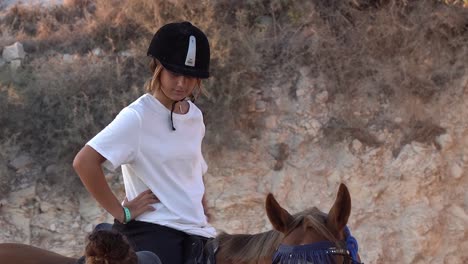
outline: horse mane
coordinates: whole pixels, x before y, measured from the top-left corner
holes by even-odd
[[[234,261],[233,263],[246,263],[254,261],[259,262],[265,258],[271,258],[284,236],[284,234],[275,230],[268,231],[255,234],[230,234],[223,232],[216,237],[220,249],[218,253],[222,259],[228,259]],[[314,207],[314,208],[302,211],[293,215],[294,219],[289,230],[292,230],[303,224],[305,219],[307,219],[307,227],[311,227],[321,234],[330,241],[336,241],[336,239],[328,230],[325,225],[327,215]]]
[[[229,259],[235,261],[235,263],[241,262],[239,263],[255,260],[259,261],[263,258],[271,256],[284,236],[281,232],[274,230],[268,231],[256,234],[229,234],[224,232],[218,235],[217,238],[219,244],[220,250],[217,254],[221,254],[223,259]]]

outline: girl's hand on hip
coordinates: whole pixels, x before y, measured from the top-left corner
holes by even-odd
[[[133,220],[145,212],[153,211],[157,210],[151,205],[160,202],[160,200],[150,191],[152,190],[146,190],[130,201],[126,197],[123,203],[123,205],[129,209],[131,214],[131,220]]]

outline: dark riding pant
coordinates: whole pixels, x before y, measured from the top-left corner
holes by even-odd
[[[203,254],[203,247],[208,239],[203,237],[189,235],[183,232],[167,227],[151,223],[136,221],[132,221],[126,224],[119,223],[118,221],[114,221],[113,229],[118,231],[126,236],[135,251],[149,251],[155,253],[160,259],[162,263],[181,264],[198,264],[201,257],[199,256]]]

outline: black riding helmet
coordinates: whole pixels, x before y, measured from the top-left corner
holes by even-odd
[[[208,40],[206,36],[201,30],[194,26],[189,22],[181,22],[179,23],[170,23],[163,26],[155,33],[148,49],[147,55],[157,59],[167,70],[184,75],[200,78],[209,78],[210,49]]]

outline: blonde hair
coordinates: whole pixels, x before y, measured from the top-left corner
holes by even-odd
[[[145,91],[151,94],[155,94],[153,93],[161,88],[160,78],[161,74],[161,73],[164,68],[160,62],[156,59],[153,58],[150,62],[149,66],[152,73],[153,73],[152,78],[148,80],[145,84]],[[199,98],[199,96],[203,94],[203,95],[208,96],[208,94],[201,84],[201,79],[197,78],[197,85],[193,91],[190,97],[191,100],[194,101]]]
[[[153,74],[151,79],[148,80],[145,85],[145,91],[153,95],[156,90],[160,89],[161,84],[160,83],[160,77],[163,67],[161,63],[159,63],[156,59],[152,59],[150,63],[150,69]]]

